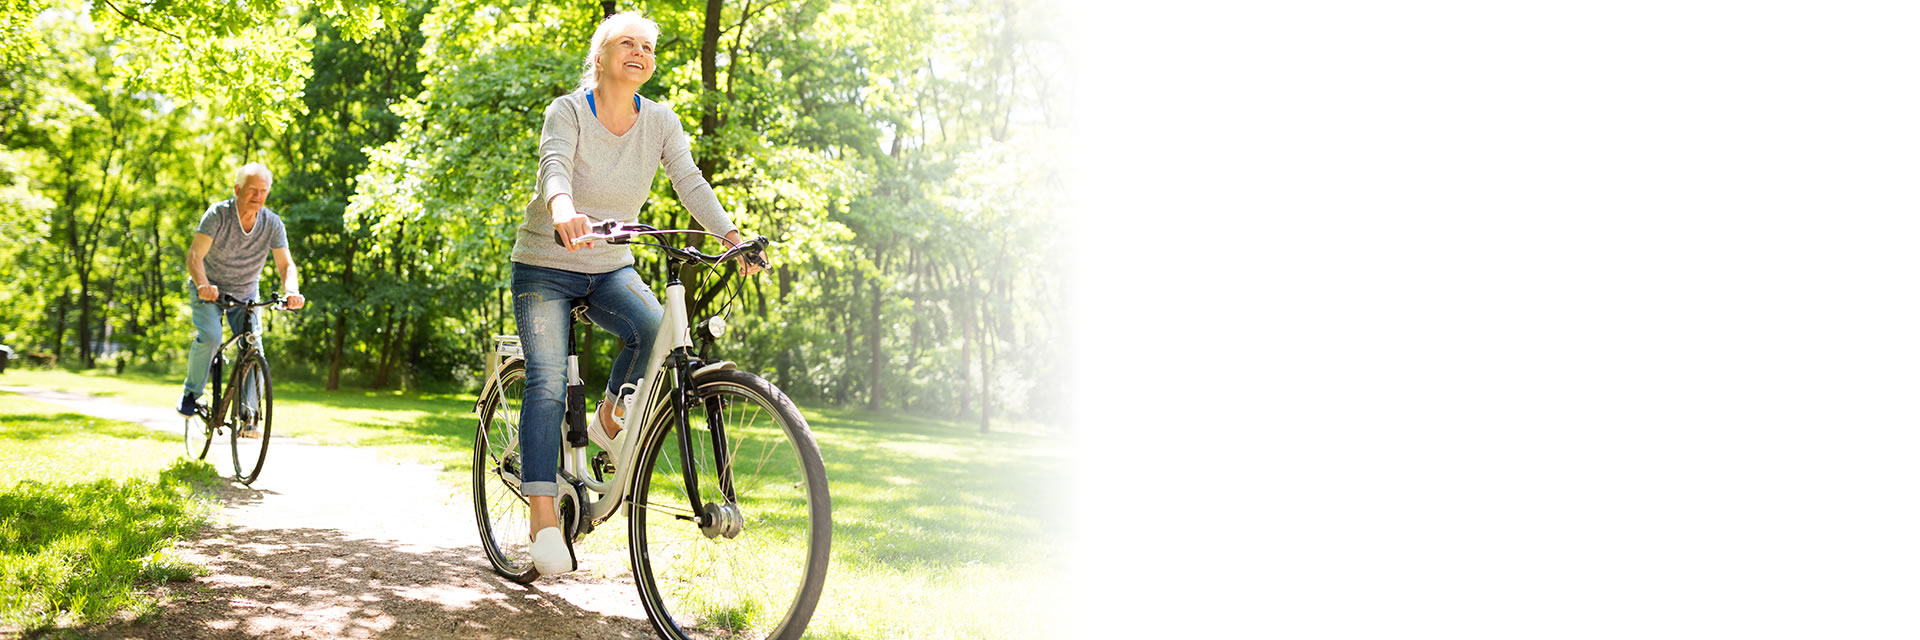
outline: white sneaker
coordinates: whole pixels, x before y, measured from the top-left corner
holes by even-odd
[[[600,407],[611,405],[615,408],[608,412],[614,419],[616,426],[624,426],[621,416],[616,415],[618,408],[618,399],[614,397],[606,397],[602,402],[588,418],[587,433],[589,441],[607,451],[616,451],[616,436],[610,436],[606,434],[605,426],[600,420]]]
[[[531,551],[535,568],[541,576],[551,576],[574,571],[577,567],[577,562],[564,534],[556,527],[550,527],[539,530],[532,538]]]

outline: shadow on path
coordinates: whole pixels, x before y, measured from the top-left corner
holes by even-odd
[[[492,575],[478,549],[403,548],[389,541],[360,539],[329,529],[255,529],[236,527],[181,545],[181,556],[205,565],[211,573],[190,583],[169,584],[168,603],[152,621],[93,630],[98,638],[653,638],[643,618],[609,614],[580,606],[561,594],[586,585],[563,578],[524,587]]]

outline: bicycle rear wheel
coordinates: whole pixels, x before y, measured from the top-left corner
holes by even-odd
[[[520,482],[519,423],[525,387],[524,363],[515,362],[501,369],[497,384],[489,396],[482,401],[474,444],[474,454],[472,466],[474,508],[483,548],[494,571],[501,576],[518,583],[529,583],[537,578],[530,550],[530,508],[518,487]]]
[[[190,459],[203,460],[210,449],[213,431],[202,414],[196,413],[184,418],[183,434],[186,450],[186,454]]]
[[[272,396],[269,370],[266,361],[256,352],[248,352],[242,359],[236,370],[232,392],[234,407],[231,413],[229,436],[233,454],[235,477],[239,482],[249,485],[258,478],[268,450],[272,424]]]
[[[831,542],[830,500],[823,463],[806,421],[783,393],[755,375],[727,370],[703,378],[695,387],[705,409],[690,417],[689,439],[705,512],[727,512],[714,452],[713,426],[717,421],[726,435],[732,484],[736,491],[736,533],[697,526],[686,491],[679,439],[667,425],[655,425],[643,450],[632,493],[636,505],[629,515],[630,558],[639,592],[655,630],[666,639],[685,640],[694,627],[728,637],[798,639],[810,620],[823,588]]]

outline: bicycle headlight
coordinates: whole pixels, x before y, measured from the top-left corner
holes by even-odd
[[[724,318],[720,316],[714,316],[709,318],[700,325],[702,333],[709,339],[716,339],[724,335],[726,330],[726,324]]]

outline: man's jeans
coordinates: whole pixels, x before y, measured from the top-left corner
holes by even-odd
[[[624,383],[636,383],[643,374],[663,312],[657,298],[631,266],[603,274],[587,274],[514,263],[512,278],[515,318],[526,362],[526,385],[521,411],[522,494],[530,496],[557,496],[557,472],[566,402],[566,367],[571,311],[575,299],[585,298],[588,320],[619,337],[623,346],[612,364],[606,386],[607,394],[616,394]]]
[[[216,305],[193,297],[190,305],[196,330],[194,341],[190,346],[187,376],[183,390],[196,396],[204,393],[209,373],[208,369],[214,352],[220,345],[222,337],[221,329],[222,315],[226,316],[228,325],[237,329],[246,309],[241,307],[225,310],[224,314]],[[258,334],[262,327],[262,310],[257,308],[252,313],[254,333]]]

